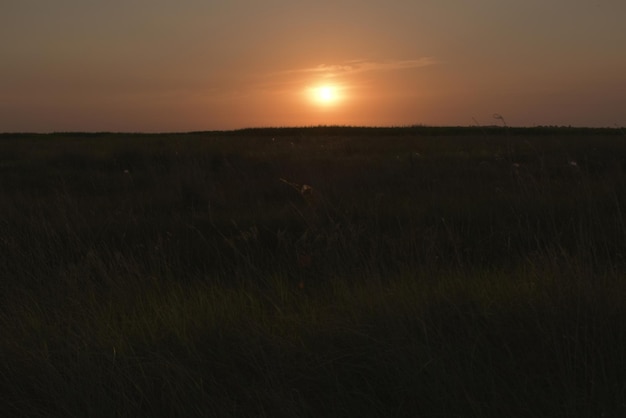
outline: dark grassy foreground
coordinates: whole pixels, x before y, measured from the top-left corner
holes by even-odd
[[[165,135],[62,134],[58,135],[0,135],[0,416],[126,417],[147,416],[388,417],[626,417],[626,138],[619,130],[533,129],[379,129],[318,128]]]

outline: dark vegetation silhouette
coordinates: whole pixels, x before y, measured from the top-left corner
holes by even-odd
[[[626,412],[626,305],[622,302],[626,289],[626,139],[620,129],[553,127],[521,128],[507,126],[370,128],[322,126],[305,128],[271,128],[178,134],[60,133],[56,134],[0,134],[0,415],[5,416],[477,416],[623,416]]]

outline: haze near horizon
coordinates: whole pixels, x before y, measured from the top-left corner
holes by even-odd
[[[494,124],[493,113],[502,114],[510,126],[564,125],[598,127],[626,126],[626,31],[623,26],[626,3],[620,0],[503,2],[494,0],[388,1],[249,1],[151,0],[92,2],[73,0],[10,0],[1,7],[0,44],[0,132],[108,131],[125,132],[178,132],[272,126],[347,125],[369,126]]]

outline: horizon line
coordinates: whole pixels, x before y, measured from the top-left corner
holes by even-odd
[[[514,126],[498,124],[482,125],[429,125],[423,124],[401,125],[344,125],[336,124],[328,125],[320,124],[318,125],[269,126],[253,126],[240,128],[226,129],[217,129],[182,131],[160,131],[156,132],[142,131],[109,131],[105,130],[83,131],[79,130],[73,131],[49,131],[45,132],[27,131],[11,131],[0,132],[1,136],[10,135],[78,135],[82,134],[87,135],[177,135],[194,134],[217,133],[235,133],[245,131],[282,130],[330,129],[349,129],[396,130],[419,129],[483,129],[488,128],[509,129],[513,130],[526,129],[564,129],[587,130],[609,130],[620,131],[625,135],[626,126],[587,126],[565,125],[544,125],[522,126]]]

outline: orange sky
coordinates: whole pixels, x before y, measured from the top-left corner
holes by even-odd
[[[269,126],[338,125],[464,125],[501,123],[492,114],[502,114],[510,126],[554,125],[601,126],[626,126],[626,3],[622,0],[529,0],[517,2],[497,0],[350,1],[220,0],[110,0],[101,2],[81,0],[6,0],[0,8],[0,132],[104,131],[171,132]],[[324,85],[336,87],[337,100],[326,103],[313,99],[311,90]]]

